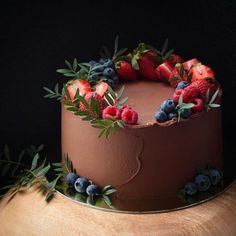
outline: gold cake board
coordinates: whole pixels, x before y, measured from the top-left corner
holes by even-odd
[[[168,235],[173,236],[184,235],[188,236],[193,235],[216,236],[220,235],[229,236],[236,236],[236,180],[223,194],[211,200],[201,204],[180,210],[162,213],[148,214],[132,214],[118,213],[99,210],[76,203],[57,193],[50,203],[46,203],[43,196],[33,188],[23,193],[18,193],[9,203],[5,197],[0,203],[0,236],[7,236],[85,236],[89,235],[94,236],[113,236],[117,235],[128,236],[145,236]]]

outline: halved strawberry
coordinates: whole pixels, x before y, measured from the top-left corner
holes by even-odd
[[[103,97],[105,92],[108,90],[108,84],[104,82],[102,82],[98,83],[95,87],[95,92],[99,94],[99,95]]]
[[[169,76],[168,81],[170,83],[171,87],[176,88],[176,87],[179,82],[185,80],[183,81],[187,81],[187,74],[183,69],[181,72],[181,68],[176,66],[172,71]]]
[[[129,63],[125,61],[121,61],[116,64],[116,68],[117,76],[122,79],[127,80],[131,80],[129,81],[136,80],[138,78],[138,74],[137,70],[133,69],[132,65]]]
[[[204,79],[206,78],[210,79],[214,79],[214,73],[210,67],[200,64],[198,64],[194,65],[189,71],[189,74],[193,75],[191,77],[191,81],[193,82],[200,79]]]
[[[199,60],[195,58],[192,59],[187,61],[183,63],[183,66],[186,71],[188,71],[192,68],[191,67],[201,62],[197,61]]]
[[[174,69],[172,64],[168,61],[165,62],[156,67],[155,71],[156,75],[160,76],[168,81],[169,78],[171,73],[172,73],[173,69]]]

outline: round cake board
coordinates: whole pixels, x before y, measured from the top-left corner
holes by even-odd
[[[222,194],[209,201],[185,209],[162,213],[146,214],[132,214],[111,212],[92,208],[70,200],[57,192],[50,203],[46,203],[42,194],[38,193],[34,187],[24,192],[17,194],[10,202],[6,196],[0,203],[0,220],[1,224],[0,231],[0,235],[15,236],[23,236],[27,235],[36,236],[65,236],[76,236],[81,235],[86,236],[105,235],[123,235],[121,236],[154,235],[195,235],[214,236],[218,235],[231,236],[236,236],[236,181]]]

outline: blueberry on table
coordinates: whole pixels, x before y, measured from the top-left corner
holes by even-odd
[[[201,174],[200,174],[196,176],[195,181],[196,186],[197,184],[198,191],[206,191],[210,188],[211,184],[210,178],[208,176]]]
[[[184,189],[187,195],[195,195],[197,193],[197,189],[198,189],[196,184],[193,182],[189,182],[185,184]]]
[[[90,196],[96,195],[100,194],[101,190],[100,189],[97,185],[92,184],[88,186],[86,190],[86,193]]]
[[[90,184],[90,182],[86,179],[82,177],[79,178],[78,177],[74,184],[74,187],[77,192],[81,193],[85,193],[87,188]]]
[[[65,181],[69,186],[73,186],[76,180],[76,179],[80,178],[79,177],[76,173],[70,172],[66,175],[65,180]]]

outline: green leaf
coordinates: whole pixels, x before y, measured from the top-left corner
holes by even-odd
[[[97,125],[92,125],[92,127],[100,129],[103,129],[104,127],[105,126]]]
[[[74,115],[81,116],[88,116],[89,114],[89,112],[88,111],[84,111],[78,110],[78,111],[74,113]]]
[[[75,73],[65,73],[64,76],[69,77],[74,77],[75,75]]]
[[[44,147],[44,145],[42,144],[38,147],[37,152],[38,152],[42,151]]]
[[[51,164],[55,167],[62,167],[62,163],[60,162],[58,163],[53,163]]]
[[[74,103],[68,100],[62,100],[63,105],[70,106],[74,106]]]
[[[108,87],[108,92],[113,100],[117,99],[116,98],[116,95],[112,88],[109,86]]]
[[[183,78],[184,72],[184,68],[182,64],[181,63],[180,70],[180,74],[181,78]]]
[[[57,69],[56,71],[59,73],[65,74],[66,73],[70,73],[72,71],[69,69]]]
[[[113,208],[112,205],[111,201],[108,196],[104,195],[102,196],[104,201],[107,205],[108,206],[111,208]]]
[[[98,138],[101,138],[106,130],[104,129],[102,129],[99,133]]]
[[[110,195],[114,193],[118,191],[117,190],[113,188],[110,188],[112,189],[107,189],[109,190],[105,191],[104,195],[107,195],[105,196]]]
[[[105,96],[105,100],[108,104],[113,106],[114,105],[114,101],[111,97],[109,93],[105,93],[104,96]]]
[[[54,192],[50,191],[48,192],[47,192],[45,200],[48,202],[53,198]]]
[[[116,58],[120,57],[121,55],[125,53],[128,49],[127,48],[123,48],[121,49],[117,52],[115,56],[116,56]]]
[[[33,178],[29,180],[26,186],[27,190],[28,189],[33,185],[33,181],[36,179]]]
[[[40,157],[38,153],[37,153],[34,157],[32,162],[30,170],[34,170],[36,167],[37,166],[38,160]]]
[[[208,104],[210,97],[210,89],[208,87],[206,94],[206,99],[205,104]]]
[[[119,37],[118,34],[115,38],[114,51],[114,55],[116,55],[118,48],[119,41]]]
[[[214,102],[219,92],[219,89],[217,89],[215,93],[213,95],[209,103],[210,103],[210,104]]]
[[[4,155],[6,159],[6,160],[10,161],[10,152],[9,147],[6,143],[6,145],[4,145]]]
[[[164,55],[168,47],[168,37],[164,42],[162,47],[161,54]]]
[[[117,121],[117,125],[121,128],[124,128],[125,126],[124,122],[121,120],[119,121]]]
[[[181,109],[190,109],[195,106],[194,105],[193,103],[189,103],[185,104],[183,102],[183,106],[182,104]]]
[[[171,82],[172,82],[180,80],[180,78],[178,77],[173,77],[168,80]]]
[[[67,65],[70,70],[73,70],[71,65],[69,61],[65,60],[65,64]]]
[[[39,171],[37,172],[36,176],[45,176],[49,170],[50,168],[50,164],[48,164],[48,165]]]
[[[169,50],[164,56],[163,59],[165,60],[169,59],[169,57],[173,54],[174,50],[175,49],[173,49]]]
[[[183,91],[179,97],[178,105],[179,104],[181,106],[183,102]]]
[[[117,96],[118,99],[122,97],[124,92],[125,86],[122,86],[120,90],[118,91]]]
[[[126,98],[122,98],[122,99],[118,101],[118,105],[120,106],[127,102],[128,98],[129,97],[124,97]]]
[[[89,109],[89,104],[88,103],[83,96],[77,96],[77,97],[81,103],[85,106],[86,109]]]
[[[220,107],[220,104],[218,104],[210,103],[209,106],[211,108],[215,108]]]
[[[70,94],[69,93],[66,85],[64,85],[63,90],[67,98],[70,98]],[[63,102],[64,104],[64,101]]]
[[[76,58],[74,58],[73,65],[73,70],[76,71],[77,69],[78,63]]]
[[[78,110],[78,108],[76,107],[67,107],[66,109],[70,111],[77,112]]]

